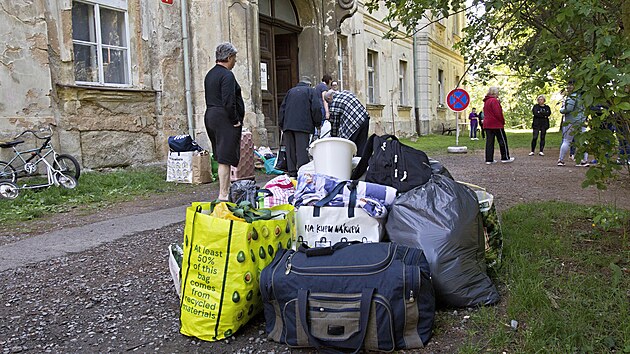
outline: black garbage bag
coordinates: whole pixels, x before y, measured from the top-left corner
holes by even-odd
[[[239,180],[232,183],[230,187],[229,196],[229,201],[233,203],[238,204],[244,201],[249,201],[253,206],[257,206],[257,196],[258,188],[254,180]]]
[[[436,160],[430,158],[429,161],[432,170],[432,174],[437,174],[442,175],[454,180],[453,176],[452,176],[448,170],[443,164]]]
[[[482,222],[476,194],[469,188],[439,174],[434,174],[426,184],[415,188],[399,196],[394,203],[386,224],[387,233],[391,241],[407,246],[420,248],[424,251],[430,266],[437,303],[443,307],[465,307],[496,304],[499,300],[498,291],[487,274],[484,256],[485,243]]]

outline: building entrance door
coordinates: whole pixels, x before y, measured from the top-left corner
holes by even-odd
[[[278,147],[280,138],[279,115],[279,108],[288,90],[297,84],[299,80],[298,63],[298,35],[301,30],[298,26],[293,25],[261,15],[260,20],[260,54],[261,72],[262,110],[265,117],[265,127],[267,131],[268,143],[272,148]]]

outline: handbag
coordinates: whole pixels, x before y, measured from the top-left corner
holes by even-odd
[[[286,172],[288,172],[288,168],[286,152],[286,146],[284,142],[283,135],[283,133],[281,133],[280,145],[278,153],[275,161],[274,168],[274,169]]]
[[[365,172],[365,181],[390,186],[396,188],[399,193],[408,191],[415,187],[425,184],[431,177],[432,171],[428,157],[424,152],[405,145],[399,142],[396,136],[392,135],[388,135],[378,136],[374,133],[368,140],[365,146],[365,150],[359,163],[353,172],[351,179],[355,180],[360,179]]]
[[[239,216],[214,213],[221,206],[228,206],[222,210],[237,211],[241,208],[231,203],[195,203],[186,209],[186,220],[183,243],[183,258],[181,270],[180,331],[184,335],[193,336],[205,341],[217,341],[231,336],[263,309],[259,291],[259,274],[272,260],[279,250],[290,247],[294,233],[294,214],[292,205],[283,205],[268,209],[246,212]],[[265,220],[255,216],[270,213],[271,219]]]
[[[169,136],[167,140],[169,147],[171,151],[175,152],[204,151],[193,139],[190,135],[187,134],[185,135]]]
[[[357,193],[356,184],[350,181],[342,181],[324,198],[316,202],[314,206],[303,205],[298,208],[296,214],[296,221],[297,227],[296,232],[297,244],[304,244],[310,247],[328,247],[338,242],[359,241],[366,243],[381,241],[384,235],[385,227],[385,217],[378,218],[370,216],[363,208],[356,207],[357,201]],[[326,205],[342,192],[347,183],[351,189],[348,207],[328,206]]]

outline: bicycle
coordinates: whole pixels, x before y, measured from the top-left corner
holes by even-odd
[[[11,199],[17,198],[20,189],[33,189],[49,187],[54,185],[69,189],[75,188],[80,174],[80,167],[78,161],[70,155],[64,154],[57,154],[50,142],[53,134],[52,127],[50,124],[48,129],[41,129],[37,132],[32,130],[26,130],[15,137],[13,141],[4,143],[0,143],[0,148],[12,148],[15,156],[8,162],[0,161],[0,197]],[[39,168],[41,162],[45,165],[47,173],[47,183],[29,185],[25,183],[20,188],[17,184],[18,176],[24,175],[29,176],[35,175]],[[38,139],[43,140],[42,145],[38,148],[20,151],[15,147],[25,142],[17,139],[28,133],[33,135]],[[14,162],[20,164],[18,170],[13,166]],[[52,154],[52,163],[46,159]],[[22,155],[32,155],[26,159]],[[47,135],[39,135],[47,132]]]

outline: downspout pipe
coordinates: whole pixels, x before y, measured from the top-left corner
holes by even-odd
[[[187,7],[187,0],[181,0],[181,12],[182,34],[182,43],[183,51],[184,71],[185,93],[186,109],[187,119],[189,135],[195,140],[195,131],[193,115],[193,109],[191,93],[190,61],[189,52],[189,43]]]
[[[420,118],[419,101],[419,87],[417,75],[418,75],[419,69],[417,50],[417,36],[415,33],[413,36],[413,75],[414,97],[414,108],[416,128],[416,133],[418,137],[421,136]]]

